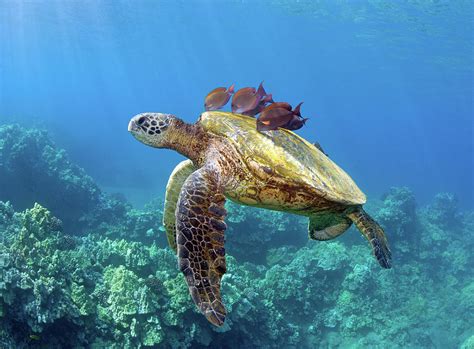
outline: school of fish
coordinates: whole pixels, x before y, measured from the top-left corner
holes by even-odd
[[[261,82],[257,89],[253,87],[244,87],[235,92],[235,86],[231,85],[229,88],[221,87],[215,88],[206,96],[204,106],[206,111],[218,110],[224,107],[232,97],[231,108],[231,112],[255,117],[257,115],[257,130],[264,131],[275,130],[279,128],[284,128],[290,130],[297,130],[304,126],[308,119],[301,116],[301,110],[302,101],[293,109],[289,103],[283,102],[274,102],[272,94],[268,94],[265,90]]]

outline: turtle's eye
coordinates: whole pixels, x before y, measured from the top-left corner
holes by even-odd
[[[137,122],[137,123],[140,127],[146,120],[146,117],[143,116],[139,118]]]

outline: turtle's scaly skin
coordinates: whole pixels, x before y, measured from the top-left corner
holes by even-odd
[[[177,249],[179,260],[179,267],[185,276],[192,298],[201,311],[211,323],[219,326],[223,324],[226,316],[226,310],[222,302],[220,291],[221,279],[226,270],[224,242],[224,233],[226,226],[224,219],[227,211],[224,209],[225,197],[222,192],[221,179],[218,167],[209,164],[193,172],[184,183],[177,205],[176,215]]]
[[[290,131],[281,129],[264,133],[256,132],[256,120],[250,117],[229,113],[212,111],[203,113],[196,125],[190,125],[169,114],[147,113],[138,115],[130,121],[129,130],[139,140],[153,147],[174,149],[191,160],[183,162],[177,166],[168,183],[165,204],[164,222],[170,246],[177,251],[180,269],[185,276],[192,298],[201,311],[211,323],[220,326],[225,322],[226,311],[221,299],[220,288],[221,279],[226,270],[224,242],[224,233],[226,228],[224,204],[226,197],[242,204],[289,212],[309,217],[309,237],[318,240],[329,240],[345,232],[353,222],[371,244],[374,254],[383,268],[390,268],[391,255],[383,230],[361,207],[367,199],[349,176],[317,148]]]

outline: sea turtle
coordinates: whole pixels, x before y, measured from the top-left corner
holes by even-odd
[[[195,124],[187,124],[172,114],[152,113],[143,113],[131,118],[128,129],[136,139],[152,147],[173,149],[189,159],[178,164],[171,175],[166,190],[164,214],[164,224],[169,244],[177,253],[180,269],[184,275],[192,298],[200,310],[213,325],[220,326],[225,322],[226,310],[222,302],[220,291],[221,279],[226,270],[224,239],[226,209],[224,205],[226,198],[240,204],[287,212],[309,217],[309,237],[316,240],[330,240],[343,233],[354,223],[369,242],[378,261],[383,268],[391,268],[391,254],[383,229],[361,208],[367,199],[349,176],[319,149],[296,134],[284,129],[262,132],[256,131],[256,118],[227,112],[209,111],[203,113]]]

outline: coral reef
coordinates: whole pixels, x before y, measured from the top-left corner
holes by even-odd
[[[68,235],[63,231],[61,222],[39,204],[23,212],[14,212],[10,203],[0,203],[0,329],[0,345],[18,347],[150,347],[161,345],[176,348],[195,346],[228,347],[287,347],[342,346],[373,347],[387,342],[392,347],[454,347],[465,331],[473,330],[474,320],[466,315],[474,311],[474,279],[466,267],[474,262],[472,254],[461,246],[471,246],[472,233],[461,234],[458,240],[446,240],[435,272],[430,264],[415,263],[410,259],[398,259],[393,271],[382,270],[377,266],[367,245],[311,241],[302,247],[269,248],[265,245],[247,246],[259,251],[266,251],[270,262],[261,264],[237,261],[233,256],[228,257],[228,271],[223,280],[224,300],[230,313],[224,328],[213,328],[194,308],[182,276],[177,270],[175,257],[171,250],[148,241],[142,242],[94,234],[78,237]],[[459,221],[460,229],[470,229],[472,225],[471,215],[466,215]],[[144,230],[139,220],[131,220],[124,229],[128,230],[135,222],[137,230]],[[459,257],[459,248],[464,251],[464,257]],[[424,229],[415,234],[427,234]],[[461,266],[465,273],[458,273]]]
[[[111,222],[110,221],[100,224],[98,230],[110,238],[117,238],[150,243],[152,242],[156,242],[163,247],[167,245],[166,234],[162,223],[163,219],[162,211],[163,209],[164,201],[160,199],[156,199],[146,205],[143,210],[140,210],[129,208],[124,215],[116,215],[117,218]]]
[[[463,349],[474,349],[474,335],[473,335],[468,338],[463,343],[460,348]]]
[[[240,261],[248,261],[258,263],[263,263],[266,258],[266,253],[261,253],[273,248],[280,247],[284,245],[301,247],[307,242],[307,219],[294,215],[239,205],[228,200],[226,207],[228,214],[226,219],[229,224],[226,234],[227,238],[227,248],[233,251],[233,255]]]
[[[242,348],[387,347],[394,348],[473,347],[474,277],[474,213],[460,212],[452,195],[439,193],[430,205],[417,209],[413,193],[408,188],[393,188],[380,202],[369,208],[386,229],[394,252],[394,267],[391,271],[379,268],[366,242],[357,234],[327,242],[307,241],[306,220],[300,217],[228,204],[227,258],[228,270],[223,279],[222,292],[229,314],[223,328],[214,328],[195,310],[182,275],[178,271],[175,254],[167,247],[161,223],[163,203],[158,199],[142,210],[136,210],[119,198],[107,195],[78,167],[70,163],[63,151],[57,150],[44,133],[12,126],[0,128],[0,304],[0,348],[188,348]],[[55,201],[60,196],[78,201],[64,207]],[[20,188],[20,183],[34,183],[31,188]],[[2,184],[12,180],[7,188]]]
[[[78,166],[70,162],[65,151],[56,147],[45,131],[34,129],[26,129],[18,125],[0,126],[0,198],[5,201],[10,201],[17,209],[24,209],[30,207],[36,202],[40,203],[61,219],[66,227],[78,234],[88,228],[120,219],[126,212],[127,206],[123,202],[103,193],[96,183]]]
[[[416,206],[415,198],[412,192],[407,188],[392,188],[385,196],[381,205],[374,215],[377,220],[384,228],[388,232],[390,232],[390,242],[393,247],[395,253],[402,254],[406,257],[410,256],[418,246],[420,237],[417,233],[418,229],[417,225]]]

